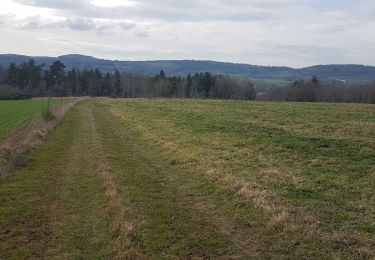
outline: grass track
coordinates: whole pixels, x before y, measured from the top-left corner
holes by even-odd
[[[104,217],[105,200],[97,173],[98,166],[95,157],[95,143],[92,139],[89,121],[84,120],[85,111],[74,109],[67,117],[56,132],[52,134],[46,143],[30,156],[29,167],[12,175],[1,184],[0,197],[1,203],[0,216],[0,258],[33,258],[63,256],[69,258],[81,258],[85,257],[100,258],[114,255],[111,243],[114,239],[108,224],[109,219]]]
[[[287,104],[209,101],[142,100],[115,101],[111,100],[90,100],[83,102],[66,116],[63,122],[47,141],[30,156],[28,166],[12,175],[0,185],[0,258],[34,258],[63,256],[67,258],[161,258],[169,259],[202,257],[207,258],[298,258],[369,257],[374,255],[374,225],[373,220],[374,182],[374,141],[371,137],[374,121],[374,106]]]

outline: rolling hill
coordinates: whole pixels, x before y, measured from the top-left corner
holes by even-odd
[[[33,58],[37,63],[49,66],[55,60],[59,60],[63,62],[69,70],[71,68],[88,69],[97,68],[103,71],[113,71],[115,68],[121,71],[137,74],[147,74],[152,75],[157,74],[160,70],[164,70],[168,75],[185,75],[189,73],[202,72],[210,72],[216,74],[227,74],[235,76],[246,77],[258,80],[284,80],[289,81],[308,78],[312,76],[317,76],[321,79],[327,80],[331,79],[350,80],[356,81],[361,80],[375,80],[375,67],[362,65],[319,65],[297,69],[288,67],[276,66],[262,66],[211,61],[195,60],[166,60],[144,61],[125,61],[100,59],[89,56],[74,54],[65,55],[57,57],[33,57],[21,55],[9,54],[4,54],[0,56],[0,66],[7,67],[10,62],[21,63]]]

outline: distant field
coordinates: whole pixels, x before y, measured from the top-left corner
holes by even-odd
[[[348,259],[359,258],[370,259],[375,257],[375,106],[350,104],[309,104],[226,101],[137,99],[131,100],[91,99],[80,103],[41,147],[30,156],[30,165],[13,174],[0,185],[0,258],[24,257],[45,258],[60,256],[68,258],[163,258],[167,259],[196,258],[290,258],[294,259],[309,258],[323,259],[338,258]]]
[[[30,121],[36,117],[41,115],[43,111],[47,110],[47,100],[21,100],[19,101],[0,101],[0,137],[5,135],[14,129],[21,126],[26,123]],[[56,106],[61,103],[59,99],[55,99],[51,102],[51,106]]]

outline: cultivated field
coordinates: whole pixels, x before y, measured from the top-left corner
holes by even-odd
[[[139,99],[129,100],[93,99],[82,101],[68,113],[63,121],[41,146],[28,156],[25,167],[12,174],[0,183],[0,258],[51,258],[59,256],[65,258],[163,258],[167,259],[186,258],[310,258],[375,258],[375,105],[270,103],[227,101],[161,100]]]
[[[43,112],[47,110],[47,99],[39,99],[37,100],[15,101],[0,101],[0,137],[4,136],[11,131],[29,122],[36,117],[41,116]],[[60,105],[60,99],[51,99],[51,108],[54,108]]]

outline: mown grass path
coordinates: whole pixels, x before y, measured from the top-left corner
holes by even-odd
[[[0,259],[36,258],[99,259],[113,258],[122,259],[202,259],[296,258],[332,258],[336,256],[350,256],[359,246],[363,246],[361,256],[371,255],[371,234],[363,239],[363,244],[346,244],[352,241],[345,240],[336,248],[325,240],[325,230],[305,222],[305,216],[298,222],[295,217],[304,210],[278,197],[270,197],[266,185],[251,186],[244,182],[238,182],[239,187],[231,185],[235,177],[217,171],[218,167],[215,163],[224,164],[228,167],[237,162],[239,167],[249,162],[242,158],[240,162],[233,158],[229,161],[215,154],[220,150],[222,155],[229,156],[226,145],[200,158],[191,158],[194,151],[204,153],[198,147],[203,149],[208,139],[194,140],[190,135],[202,138],[210,125],[214,123],[216,134],[225,133],[231,125],[205,121],[198,118],[196,122],[180,122],[179,133],[172,131],[177,129],[173,124],[173,111],[162,111],[164,104],[156,104],[156,110],[138,114],[143,119],[135,114],[148,108],[146,103],[127,103],[124,112],[118,113],[121,101],[85,100],[70,112],[56,130],[49,136],[48,140],[30,155],[26,167],[14,173],[0,183]],[[247,145],[246,143],[234,143],[232,154],[240,156]],[[263,138],[263,132],[253,126],[247,134],[259,138]],[[278,142],[284,140],[285,131],[274,131]],[[175,144],[173,137],[179,135],[179,139],[187,144]],[[159,112],[166,116],[146,118],[151,114]],[[187,118],[199,115],[191,110]],[[305,145],[299,138],[293,145]],[[206,126],[205,128],[195,132],[193,127]],[[157,124],[151,121],[158,118],[165,118]],[[317,217],[316,211],[311,210],[311,217]],[[281,158],[288,158],[287,154],[280,153]],[[203,157],[213,162],[200,161]],[[160,133],[151,127],[163,129]],[[191,144],[197,149],[189,150]],[[204,170],[202,166],[212,166]],[[217,141],[214,135],[210,140]],[[305,201],[296,201],[302,205]],[[180,108],[187,108],[185,103]],[[139,107],[132,111],[134,105]],[[291,215],[285,214],[286,209]],[[221,138],[224,145],[226,140]]]
[[[42,146],[29,157],[28,167],[13,174],[0,185],[0,258],[47,258],[55,256],[70,258],[94,257],[99,258],[113,255],[111,241],[114,240],[105,212],[106,199],[103,195],[103,189],[99,180],[95,141],[91,133],[90,122],[86,118],[85,111],[79,108],[69,113],[64,121]]]
[[[244,230],[237,230],[235,223],[216,207],[219,197],[215,197],[210,183],[175,172],[179,170],[157,157],[153,151],[137,143],[137,140],[118,130],[119,124],[114,121],[105,107],[96,103],[84,102],[68,114],[64,121],[45,143],[28,158],[28,166],[12,175],[0,184],[0,258],[48,258],[53,257],[76,258],[146,258],[243,257],[257,254],[257,248],[252,243],[253,237]],[[251,208],[248,213],[258,217],[256,209]]]
[[[133,223],[132,244],[146,257],[185,258],[221,256],[227,258],[236,257],[257,256],[257,244],[253,244],[254,238],[247,228],[241,230],[232,219],[228,218],[226,214],[219,209],[216,205],[229,205],[224,193],[223,195],[216,194],[215,188],[212,183],[198,176],[193,176],[172,165],[161,157],[147,145],[143,145],[127,133],[125,128],[112,116],[108,116],[110,112],[105,106],[98,106],[95,111],[96,119],[98,123],[98,130],[103,139],[103,143],[109,157],[110,163],[114,168],[121,192],[131,206],[128,210],[127,219]],[[240,216],[249,220],[259,218],[259,213],[255,208],[243,206],[248,211]],[[237,214],[242,210],[238,209]]]

